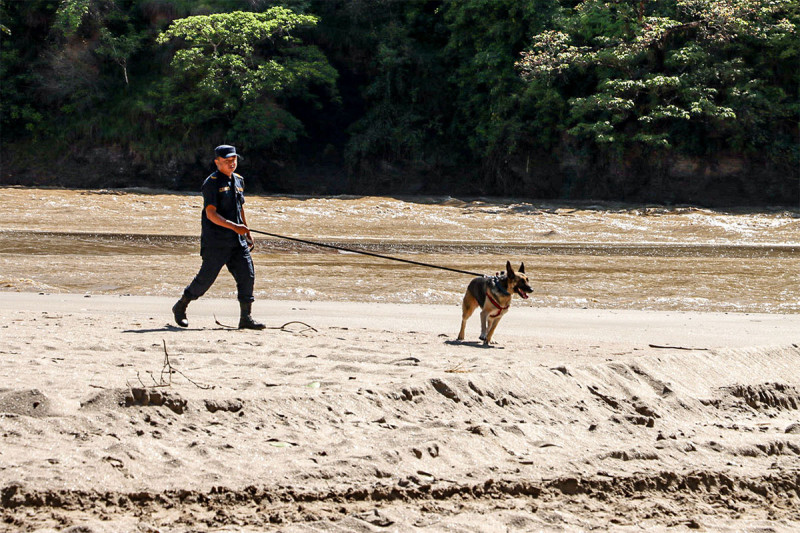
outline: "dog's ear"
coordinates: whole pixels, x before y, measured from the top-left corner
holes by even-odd
[[[525,270],[524,263],[521,263],[520,268],[519,266],[518,272],[523,273],[525,273]]]
[[[515,274],[512,267],[509,260],[508,262],[507,260],[506,267],[506,271],[508,279],[511,279],[515,277]]]

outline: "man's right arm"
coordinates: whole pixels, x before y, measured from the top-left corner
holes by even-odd
[[[250,230],[245,225],[232,222],[221,216],[217,211],[216,206],[212,205],[206,205],[206,215],[209,220],[215,224],[233,231],[240,235],[246,235]]]

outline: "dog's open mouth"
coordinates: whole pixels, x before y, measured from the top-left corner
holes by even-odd
[[[517,287],[516,290],[517,294],[524,299],[527,299],[528,297],[528,296],[524,290],[520,287]]]

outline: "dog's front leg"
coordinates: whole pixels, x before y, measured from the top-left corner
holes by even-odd
[[[489,325],[488,332],[484,341],[484,344],[487,345],[491,343],[492,341],[493,334],[499,322],[501,317],[497,317],[489,320]]]
[[[485,341],[487,334],[487,325],[489,314],[486,310],[481,310],[480,316],[481,322],[481,333],[479,339]]]

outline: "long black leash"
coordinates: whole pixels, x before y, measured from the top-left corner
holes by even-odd
[[[346,248],[339,246],[310,241],[302,239],[275,234],[257,230],[250,228],[250,232],[302,243],[327,248],[375,257],[390,260],[431,268],[439,269],[483,278],[484,274],[482,274],[436,265],[410,260],[383,255],[365,251]]]

